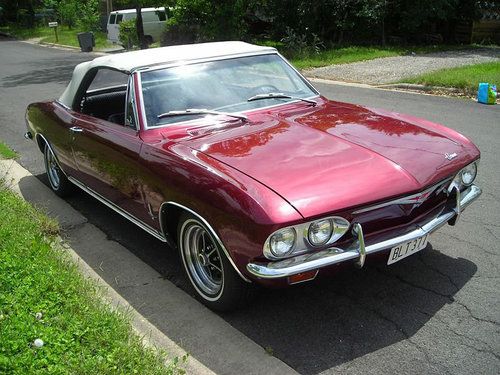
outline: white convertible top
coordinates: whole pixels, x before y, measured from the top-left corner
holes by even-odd
[[[80,63],[74,69],[71,81],[59,99],[62,104],[71,107],[74,96],[83,78],[90,69],[100,67],[105,67],[129,73],[138,68],[161,64],[167,64],[181,61],[185,61],[241,55],[266,52],[276,52],[275,48],[254,45],[243,42],[233,41],[228,42],[219,42],[172,46],[106,55],[87,62]]]

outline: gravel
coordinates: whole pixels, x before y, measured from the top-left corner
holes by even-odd
[[[411,54],[404,56],[381,58],[360,62],[346,64],[334,65],[319,68],[304,70],[305,75],[309,77],[351,82],[359,82],[371,84],[384,84],[398,82],[406,78],[419,75],[440,69],[496,61],[500,61],[500,48],[485,48],[479,49],[439,52],[419,55],[415,54]]]

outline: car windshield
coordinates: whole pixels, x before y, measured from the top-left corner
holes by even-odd
[[[296,71],[291,68],[278,54],[269,54],[256,56],[236,58],[185,65],[148,71],[141,73],[142,90],[147,121],[149,127],[160,126],[182,121],[190,120],[207,114],[199,114],[190,113],[185,115],[165,116],[170,111],[185,111],[189,109],[202,109],[208,111],[216,111],[229,113],[245,111],[316,96],[317,94]],[[255,95],[275,94],[255,99]]]

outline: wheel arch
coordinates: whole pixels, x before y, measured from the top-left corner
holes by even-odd
[[[68,176],[61,166],[59,159],[53,148],[48,140],[42,134],[38,133],[36,133],[35,138],[37,144],[42,154],[45,152],[45,144],[51,150],[56,160],[57,164],[59,168],[66,178],[68,177]]]
[[[41,134],[40,133],[36,133],[35,137],[36,143],[38,146],[40,151],[41,151],[43,154],[45,145],[47,145],[50,147],[51,147],[49,143],[45,137]]]
[[[171,201],[168,201],[161,204],[159,212],[159,220],[161,229],[165,237],[170,237],[177,244],[177,228],[180,218],[183,213],[188,213],[196,217],[208,230],[224,253],[233,268],[240,277],[246,282],[251,283],[249,279],[243,275],[234,262],[229,252],[215,231],[205,218],[193,210],[179,203]]]

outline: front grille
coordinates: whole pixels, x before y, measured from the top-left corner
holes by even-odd
[[[403,228],[416,222],[429,221],[436,217],[449,199],[446,190],[450,180],[446,180],[430,188],[428,188],[419,193],[395,199],[358,210],[353,212],[352,222],[357,222],[361,224],[365,234],[369,235],[385,231],[391,228]]]

